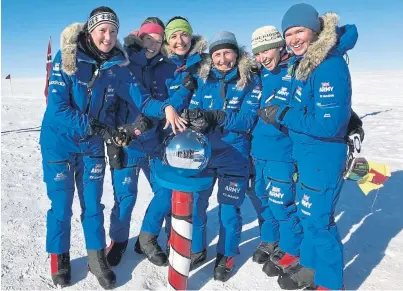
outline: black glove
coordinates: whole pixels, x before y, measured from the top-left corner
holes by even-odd
[[[140,114],[136,119],[134,123],[130,124],[123,125],[119,127],[118,128],[119,133],[122,134],[126,135],[128,139],[134,139],[139,135],[145,132],[153,127],[153,121],[145,116],[146,115]]]
[[[364,131],[362,127],[363,123],[362,121],[357,114],[353,111],[352,112],[349,122],[347,132],[348,132],[348,136],[358,133],[360,136],[361,141],[363,141],[365,136],[365,135]]]
[[[122,147],[111,144],[112,145],[107,145],[107,152],[109,163],[111,168],[116,169],[122,169],[123,167],[124,156],[124,152]]]
[[[224,121],[226,117],[226,112],[218,110],[213,110],[205,111],[197,108],[195,109],[185,109],[181,116],[183,118],[190,124],[190,128],[196,131],[203,133],[208,133],[214,131],[216,127],[220,125]]]
[[[276,116],[279,109],[279,106],[277,105],[272,105],[258,109],[258,116],[267,123],[271,124],[275,124],[277,125],[278,123],[276,119]]]
[[[120,145],[115,141],[118,139],[124,141],[122,142],[126,141],[127,137],[123,134],[122,134],[117,130],[113,128],[102,123],[95,119],[91,119],[90,122],[90,126],[88,134],[91,135],[98,135],[104,140],[107,145],[114,145],[119,147]]]
[[[262,119],[267,123],[272,124],[278,126],[280,126],[276,119],[277,114],[280,109],[280,105],[272,105],[258,109],[258,116]],[[281,121],[285,118],[284,117],[290,108],[290,107],[286,106],[288,107],[283,108],[280,114],[278,119]]]
[[[197,82],[195,78],[194,78],[192,74],[188,73],[184,78],[182,81],[182,86],[186,88],[186,89],[190,91],[195,91],[193,90],[197,89]]]

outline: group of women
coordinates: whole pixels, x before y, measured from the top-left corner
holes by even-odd
[[[208,200],[217,181],[220,226],[214,274],[214,280],[226,281],[231,277],[241,240],[242,224],[241,206],[246,195],[252,200],[259,221],[261,242],[253,254],[253,261],[263,265],[263,271],[269,276],[276,276],[282,289],[343,289],[343,265],[342,246],[334,219],[334,211],[342,187],[347,155],[346,138],[351,127],[351,81],[349,71],[343,55],[354,46],[358,37],[355,25],[338,26],[338,15],[330,13],[320,16],[314,7],[306,4],[298,4],[291,7],[283,17],[281,31],[272,26],[259,27],[252,35],[252,56],[239,45],[234,33],[219,30],[207,43],[202,37],[195,35],[188,20],[179,16],[171,18],[165,25],[158,17],[149,17],[120,44],[117,39],[119,20],[113,9],[102,6],[93,10],[85,24],[72,24],[63,31],[60,50],[55,57],[49,85],[49,102],[43,119],[40,142],[43,160],[44,179],[51,205],[47,215],[46,249],[50,256],[52,279],[55,285],[66,286],[71,285],[70,236],[73,197],[76,187],[82,211],[81,216],[90,270],[105,290],[116,287],[116,275],[111,268],[119,264],[128,244],[131,216],[137,198],[139,170],[143,171],[152,188],[154,195],[147,209],[134,250],[159,267],[167,265],[169,249],[160,246],[157,242],[164,220],[168,231],[170,223],[171,191],[158,184],[154,176],[156,159],[160,159],[164,139],[172,130],[175,134],[188,127],[206,135],[212,146],[211,158],[203,174],[213,177],[214,182],[210,189],[194,193],[194,199],[191,268],[196,268],[207,259],[206,231]],[[106,247],[102,198],[107,154],[110,166],[114,193],[114,205],[111,213],[109,233],[111,244]]]

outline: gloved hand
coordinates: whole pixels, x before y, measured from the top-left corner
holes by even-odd
[[[221,125],[224,121],[226,117],[226,112],[219,110],[209,110],[207,111],[197,108],[195,109],[185,109],[182,114],[182,118],[186,120],[190,124],[190,128],[196,131],[203,133],[208,133],[214,131],[217,126]]]
[[[124,152],[122,147],[121,147],[113,144],[105,146],[107,147],[107,153],[110,167],[114,169],[122,169],[123,167],[124,156]]]
[[[91,119],[90,122],[89,130],[88,134],[91,135],[97,135],[101,137],[105,142],[107,145],[124,146],[128,144],[128,139],[126,135],[113,128],[102,123],[95,119]]]
[[[140,114],[136,119],[134,123],[130,124],[123,125],[119,127],[118,128],[119,133],[122,134],[126,135],[128,139],[134,139],[139,135],[145,132],[153,127],[153,121],[145,116],[146,115]]]
[[[351,136],[352,134],[356,134],[356,133],[360,135],[361,143],[364,139],[365,135],[365,133],[362,127],[363,124],[362,121],[357,114],[353,111],[352,112],[349,122],[347,132],[348,132],[348,136]]]
[[[195,91],[193,90],[197,89],[197,81],[193,76],[192,74],[188,73],[184,78],[182,81],[182,86],[186,88],[186,89],[190,91]]]
[[[258,115],[261,119],[267,123],[277,125],[278,123],[276,119],[276,116],[279,109],[279,106],[277,105],[272,105],[258,109]]]

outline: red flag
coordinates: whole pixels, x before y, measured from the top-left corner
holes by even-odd
[[[52,60],[51,45],[51,38],[49,38],[47,54],[46,72],[46,82],[45,89],[44,93],[46,98],[46,105],[48,101],[48,91],[49,81],[52,64]]]
[[[11,81],[11,74],[10,74],[6,76],[5,79],[10,79]]]

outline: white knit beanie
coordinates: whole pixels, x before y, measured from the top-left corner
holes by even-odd
[[[285,41],[282,37],[279,31],[273,26],[264,26],[255,30],[252,35],[252,50],[253,54],[257,54],[263,51],[271,49],[285,46]]]

